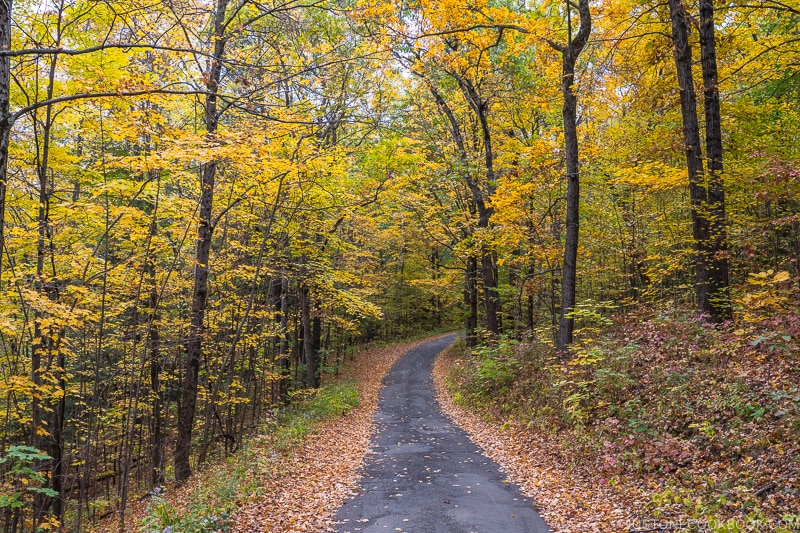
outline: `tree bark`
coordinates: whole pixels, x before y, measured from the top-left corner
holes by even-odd
[[[41,372],[48,372],[51,379],[58,384],[60,395],[45,396],[43,388],[39,390],[39,401],[32,402],[34,424],[33,429],[34,446],[45,451],[51,458],[48,465],[50,470],[49,485],[58,495],[52,498],[43,494],[36,494],[34,506],[34,525],[39,524],[49,511],[60,522],[63,514],[63,489],[65,478],[63,435],[65,406],[66,382],[64,375],[65,355],[53,339],[52,331],[43,326],[47,313],[37,309],[34,313],[34,337],[39,340],[32,345],[32,381],[40,387],[45,383]],[[45,113],[44,122],[40,123],[36,113],[32,115],[36,150],[35,154],[39,203],[37,219],[37,256],[36,281],[40,295],[55,303],[59,298],[59,286],[56,276],[50,221],[50,201],[53,188],[47,176],[51,170],[49,163],[51,140],[54,121],[52,104],[44,108]],[[58,55],[54,54],[49,60],[46,95],[49,101],[53,97]],[[56,44],[60,44],[62,8],[58,13],[58,22],[56,32]],[[50,275],[45,272],[49,257]],[[48,363],[41,369],[43,355]]]
[[[203,165],[199,206],[199,217],[196,244],[194,272],[194,284],[191,313],[191,321],[187,346],[180,406],[178,416],[174,467],[176,483],[181,484],[192,475],[189,462],[193,424],[195,415],[199,372],[202,356],[205,311],[208,295],[209,264],[212,233],[212,213],[217,161],[212,159]],[[224,55],[226,40],[224,36],[228,0],[217,0],[213,20],[213,34],[214,54],[209,67],[206,87],[208,91],[205,102],[205,117],[207,138],[211,141],[217,129],[219,118],[216,92],[220,83],[222,68],[221,59]]]
[[[3,267],[3,254],[5,250],[4,230],[6,197],[8,174],[8,164],[10,133],[12,125],[12,119],[10,109],[10,56],[0,56],[0,280],[2,279]],[[12,25],[11,16],[13,0],[0,0],[0,49],[10,50]]]
[[[289,383],[291,375],[290,361],[288,351],[288,315],[289,307],[288,296],[289,284],[285,272],[281,268],[280,279],[280,294],[277,306],[279,310],[279,315],[278,319],[280,327],[280,333],[278,353],[279,355],[279,369],[280,375],[279,392],[280,402],[285,403],[288,397]]]
[[[486,198],[490,198],[495,190],[495,175],[493,167],[493,154],[491,140],[491,134],[488,123],[488,104],[469,81],[451,72],[451,76],[457,81],[465,98],[479,119],[483,138],[487,182],[485,192],[467,169],[464,178],[472,197],[471,214],[478,213],[478,228],[489,229],[493,208],[487,205]],[[482,245],[480,269],[476,259],[470,258],[467,263],[465,302],[470,310],[466,322],[468,342],[476,340],[475,333],[477,326],[477,310],[472,309],[472,293],[477,299],[477,289],[473,287],[479,269],[484,290],[487,330],[493,334],[499,334],[499,321],[500,303],[495,272],[494,252]],[[462,163],[468,169],[470,164],[463,133],[454,113],[431,81],[425,78],[429,88],[438,108],[446,117]],[[469,321],[474,320],[474,325]],[[470,268],[474,264],[475,269]]]
[[[303,359],[306,366],[306,379],[308,388],[319,388],[316,355],[314,349],[313,330],[311,312],[310,292],[305,282],[301,282],[300,291],[301,322],[302,330]]]
[[[720,322],[732,318],[732,309],[728,292],[729,278],[727,251],[726,219],[724,185],[721,176],[723,169],[723,153],[721,127],[721,117],[717,67],[713,0],[700,0],[700,28],[701,62],[704,90],[707,168],[707,204],[706,209],[709,219],[709,236],[704,252],[708,257],[708,286],[707,291],[708,307],[706,311],[714,322]]]
[[[699,311],[714,322],[730,316],[730,307],[727,297],[727,262],[725,258],[724,195],[719,176],[722,166],[722,153],[718,90],[716,84],[716,59],[713,30],[713,6],[705,0],[702,10],[705,18],[701,24],[703,56],[703,75],[706,86],[706,108],[707,143],[710,181],[704,184],[704,171],[697,112],[697,101],[692,70],[692,53],[688,35],[687,14],[682,0],[669,0],[675,61],[680,92],[681,112],[689,183],[695,257],[695,292]]]
[[[163,419],[160,374],[162,369],[160,355],[161,342],[158,307],[159,296],[156,275],[155,259],[152,255],[153,251],[149,250],[148,256],[145,264],[145,271],[149,285],[148,308],[150,313],[147,333],[146,348],[149,360],[151,399],[150,434],[150,483],[152,487],[163,485],[165,480]],[[149,228],[151,242],[158,234],[158,224],[156,216],[157,207],[153,204],[152,208],[153,214]]]
[[[579,237],[579,209],[580,191],[579,168],[579,154],[577,132],[577,103],[573,88],[575,75],[575,65],[579,55],[587,43],[591,30],[591,18],[588,0],[580,0],[578,7],[580,18],[580,28],[574,40],[572,38],[570,3],[567,1],[568,29],[568,43],[563,46],[551,43],[562,55],[562,93],[564,101],[562,111],[564,126],[567,187],[566,198],[566,235],[563,265],[561,309],[556,345],[558,350],[562,352],[573,342],[574,320],[571,315],[576,301],[576,285],[577,253]]]
[[[477,262],[476,258],[469,256],[466,263],[465,276],[464,299],[464,307],[466,311],[465,324],[467,343],[468,346],[475,346],[477,342],[477,319],[478,312],[477,289]]]
[[[486,178],[486,184],[483,189],[477,184],[470,180],[469,187],[473,195],[473,200],[478,211],[478,228],[488,230],[490,226],[490,220],[494,212],[494,208],[487,204],[486,198],[491,199],[496,190],[494,164],[494,155],[492,144],[491,132],[488,121],[489,105],[488,100],[482,97],[473,83],[464,77],[457,74],[451,73],[458,83],[467,102],[479,121],[483,143]],[[480,272],[483,285],[486,328],[490,334],[497,335],[500,331],[500,298],[497,290],[498,284],[496,273],[495,251],[485,244],[481,245]],[[467,161],[466,152],[463,150],[463,160]]]

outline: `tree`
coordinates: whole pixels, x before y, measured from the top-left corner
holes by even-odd
[[[191,321],[187,343],[180,407],[177,424],[178,428],[174,458],[175,478],[178,483],[183,483],[192,475],[189,461],[198,387],[198,377],[202,356],[202,348],[205,331],[204,319],[208,295],[208,283],[213,227],[212,212],[218,160],[213,159],[202,164],[201,190],[195,250],[194,281],[191,309]],[[204,115],[207,140],[213,144],[220,117],[217,92],[220,84],[227,41],[226,30],[228,23],[228,0],[216,0],[210,23],[212,30],[210,39],[214,50],[205,73],[207,94],[205,98]]]
[[[574,93],[575,65],[578,57],[586,45],[591,31],[591,17],[588,0],[580,0],[578,7],[580,25],[574,40],[572,36],[572,2],[566,1],[567,31],[567,41],[564,45],[551,41],[550,44],[562,54],[562,95],[564,100],[562,111],[564,126],[567,189],[566,196],[566,237],[563,261],[561,311],[556,345],[558,350],[564,352],[573,339],[574,321],[572,315],[576,300],[576,279],[579,226],[580,183],[577,126],[577,101]]]
[[[692,53],[689,38],[688,15],[682,0],[670,0],[669,4],[672,27],[672,36],[679,88],[684,141],[690,192],[693,234],[695,245],[695,292],[699,310],[713,321],[718,322],[730,317],[731,309],[729,300],[725,234],[725,216],[724,193],[720,173],[722,169],[722,149],[713,16],[713,3],[709,0],[701,1],[701,49],[705,100],[706,128],[706,144],[708,160],[708,174],[704,170],[697,113],[697,101],[692,70]]]
[[[702,311],[709,314],[713,321],[717,322],[733,318],[729,292],[729,274],[727,240],[725,197],[724,185],[722,180],[723,164],[723,155],[719,85],[717,67],[714,10],[713,0],[700,0],[700,28],[701,62],[703,83],[707,166],[708,174],[707,178],[709,231],[707,250],[703,252],[707,257],[709,274],[706,294],[698,298]]]
[[[9,56],[0,56],[0,280],[2,280],[4,247],[5,243],[5,216],[8,179],[8,164],[10,135],[13,123],[10,106],[11,84],[11,62]],[[0,1],[0,50],[10,50],[12,46],[11,30],[12,26],[12,12],[13,4],[12,0]]]

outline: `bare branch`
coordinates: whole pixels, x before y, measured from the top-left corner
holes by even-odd
[[[27,106],[17,111],[11,116],[9,120],[12,124],[23,116],[41,108],[59,103],[97,98],[120,97],[133,97],[153,94],[176,95],[180,95],[213,94],[209,91],[196,89],[184,90],[164,88],[153,88],[134,91],[110,91],[90,93],[81,93],[61,96],[37,102]]]
[[[508,29],[527,34],[531,32],[528,29],[521,26],[509,24],[477,24],[475,25],[456,29],[422,34],[415,36],[404,36],[416,40],[430,37],[441,36],[468,32],[479,29],[487,29],[504,30]]]
[[[134,49],[143,49],[194,54],[212,58],[213,54],[202,52],[196,49],[164,46],[152,44],[130,43],[108,43],[82,49],[73,50],[58,47],[36,48],[32,48],[16,50],[0,50],[0,56],[12,57],[16,57],[28,55],[58,55],[75,56],[88,54],[109,49],[121,49],[125,50]]]

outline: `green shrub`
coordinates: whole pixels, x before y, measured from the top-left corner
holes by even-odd
[[[51,457],[30,446],[19,445],[8,448],[4,457],[0,458],[0,465],[8,465],[0,489],[0,508],[19,509],[30,506],[35,495],[40,494],[50,497],[58,497],[58,492],[46,487],[47,479],[43,474],[34,468],[34,463],[52,459]]]

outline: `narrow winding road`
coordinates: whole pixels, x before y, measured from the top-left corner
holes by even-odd
[[[379,405],[375,415],[379,430],[372,440],[372,451],[363,470],[359,493],[338,511],[338,533],[376,533],[380,532],[435,533],[547,533],[551,530],[534,509],[530,500],[521,495],[515,486],[505,481],[496,464],[482,454],[463,431],[452,424],[440,410],[435,398],[432,372],[435,356],[454,341],[452,336],[425,343],[411,351],[393,367],[385,379]]]

